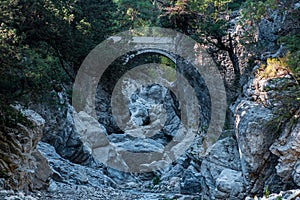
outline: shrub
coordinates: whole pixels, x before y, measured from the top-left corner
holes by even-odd
[[[155,176],[153,179],[153,185],[158,185],[160,182],[160,177],[159,176]]]
[[[267,60],[267,64],[262,64],[260,68],[258,70],[258,74],[257,72],[258,77],[263,78],[274,78],[279,77],[286,74],[290,74],[292,73],[289,67],[288,66],[288,57],[286,56],[279,58],[268,58]]]
[[[287,64],[290,70],[292,71],[293,75],[298,82],[300,81],[300,34],[299,32],[294,34],[292,33],[279,39],[279,43],[283,44],[288,50],[289,51],[287,55]]]

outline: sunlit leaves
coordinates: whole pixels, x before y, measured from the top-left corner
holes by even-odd
[[[155,4],[149,0],[144,1],[140,0],[135,1],[129,0],[118,0],[117,3],[120,11],[125,14],[125,19],[122,19],[123,23],[131,24],[128,26],[131,28],[136,28],[142,26],[152,26],[156,24],[157,19],[160,12]]]

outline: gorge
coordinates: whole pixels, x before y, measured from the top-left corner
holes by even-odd
[[[125,38],[125,46],[109,51],[107,45],[104,53],[96,48],[86,58],[81,66],[97,66],[82,76],[82,80],[92,80],[87,82],[76,82],[82,71],[77,70],[77,76],[67,84],[51,83],[55,86],[42,101],[35,101],[35,95],[28,94],[29,102],[22,98],[11,102],[7,105],[1,99],[0,122],[0,199],[116,199],[178,199],[182,200],[195,199],[227,199],[231,200],[248,199],[300,199],[300,129],[299,48],[300,8],[299,3],[292,1],[284,1],[285,8],[266,9],[265,17],[258,20],[255,34],[256,42],[244,41],[244,35],[250,31],[247,23],[240,25],[243,18],[243,8],[237,9],[226,16],[229,27],[219,41],[217,36],[206,36],[207,40],[190,50],[181,43],[180,36],[188,33],[183,31],[171,40],[162,36],[161,28],[150,28],[149,35],[156,35],[162,37],[163,42],[149,37],[146,33],[133,28],[129,32],[135,37]],[[201,72],[197,71],[192,59],[198,48],[202,48],[209,57],[208,67]],[[295,35],[294,49],[288,48],[289,42],[278,43],[282,36],[287,36],[291,33]],[[117,36],[106,38],[107,44],[124,41]],[[138,45],[131,51],[123,53],[130,41]],[[97,80],[98,72],[104,68],[98,62],[110,65]],[[294,69],[289,68],[289,55],[293,56],[295,51]],[[115,51],[121,54],[112,63],[108,62]],[[181,53],[191,55],[187,60]],[[195,137],[186,137],[190,132]],[[90,101],[89,95],[95,98]],[[216,67],[209,72],[211,66]],[[91,88],[96,88],[90,94]],[[181,8],[174,6],[174,10]],[[91,75],[86,79],[86,74]]]

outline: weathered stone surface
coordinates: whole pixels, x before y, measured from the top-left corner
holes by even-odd
[[[105,80],[103,80],[102,85],[98,85],[96,97],[95,101],[96,107],[96,112],[98,119],[99,123],[100,123],[106,127],[108,133],[115,133],[122,132],[122,131],[118,126],[112,115],[111,104],[111,98],[112,90],[110,87],[114,86],[116,80],[113,78],[111,78],[115,76],[112,74],[108,74],[107,77],[105,75]],[[110,71],[109,71],[111,73],[115,73]]]
[[[53,146],[43,142],[39,142],[38,147],[39,151],[46,157],[53,172],[52,177],[55,181],[73,185],[77,185],[98,186],[116,186],[114,182],[108,177],[103,173],[103,169],[98,167],[99,168],[92,168],[73,163],[63,158],[57,154]]]
[[[281,177],[284,182],[289,182],[293,179],[294,183],[300,186],[300,161],[300,121],[298,118],[298,120],[294,125],[292,128],[287,127],[279,138],[270,148],[271,152],[279,157],[277,166],[276,167],[277,174]]]
[[[216,191],[220,197],[226,197],[233,196],[231,189],[227,189],[217,185],[217,181],[223,171],[229,170],[233,170],[237,173],[241,172],[241,168],[239,156],[238,149],[236,141],[232,138],[226,138],[219,141],[213,145],[209,153],[203,160],[201,165],[202,185],[201,184],[203,195],[202,193],[204,199],[216,199]],[[244,180],[239,180],[242,185]],[[218,192],[218,186],[222,190]],[[223,192],[222,196],[220,192]]]
[[[4,200],[20,200],[18,199],[27,200],[36,200],[40,199],[47,200],[66,200],[75,199],[108,200],[157,200],[168,199],[185,200],[200,199],[194,195],[170,194],[158,193],[150,193],[144,192],[144,193],[132,191],[127,191],[117,190],[110,187],[98,187],[80,186],[76,186],[63,183],[56,183],[56,190],[54,191],[25,194],[22,192],[16,192],[8,190],[0,190],[0,198]]]
[[[200,194],[201,190],[201,172],[192,165],[190,165],[184,172],[182,176],[181,187],[181,193],[186,194],[193,194],[197,193]]]
[[[245,190],[242,173],[243,172],[239,171],[228,169],[224,169],[219,176],[216,181],[216,185],[215,196],[216,199],[230,199],[234,200],[234,199],[238,200],[243,198],[245,194]]]
[[[33,152],[33,154],[34,158],[35,156],[36,168],[34,172],[34,182],[33,180],[34,189],[39,190],[44,190],[48,188],[49,186],[49,178],[52,174],[53,173],[49,166],[49,162],[48,161],[40,152],[41,151],[37,151]]]
[[[258,37],[259,41],[263,43],[265,45],[269,45],[268,48],[269,49],[276,47],[276,39],[277,41],[279,31],[280,31],[284,24],[283,24],[285,20],[286,14],[283,13],[278,11],[273,11],[270,15],[268,19],[262,19],[259,25],[259,33]]]
[[[127,199],[146,200],[151,199],[155,200],[164,199],[193,199],[198,197],[191,195],[157,193],[143,192],[138,192],[133,190],[133,186],[138,187],[134,182],[137,178],[125,173],[116,171],[112,169],[108,169],[109,173],[116,177],[119,177],[122,181],[117,184],[103,172],[107,171],[100,166],[92,168],[72,163],[56,153],[54,147],[46,143],[40,142],[38,144],[38,149],[47,159],[53,172],[50,182],[50,186],[47,191],[41,191],[34,193],[15,192],[11,190],[0,190],[0,199],[10,200],[11,199],[24,199],[28,200],[43,199],[60,199],[64,200],[75,199]],[[124,188],[124,185],[120,185],[125,178],[127,180],[130,191],[123,191],[115,188]]]
[[[105,127],[98,122],[97,120],[86,113],[82,111],[73,115],[74,117],[76,129],[79,134],[80,134],[81,138],[85,145],[91,148],[95,148],[102,147],[108,145],[109,142],[107,138],[107,133]]]
[[[299,187],[300,177],[300,159],[298,159],[298,160],[295,164],[294,169],[292,175],[294,183],[296,183]]]
[[[43,104],[31,105],[32,109],[36,110],[45,120],[44,134],[43,135],[42,141],[46,142],[50,144],[55,147],[56,151],[63,157],[73,162],[77,163],[81,163],[86,165],[90,165],[94,163],[91,154],[90,149],[86,148],[81,139],[81,135],[83,130],[77,130],[74,121],[73,115],[75,111],[70,104],[66,95],[64,91],[59,93],[53,92],[53,98],[47,101],[54,102],[49,105]]]
[[[298,189],[293,190],[281,191],[280,193],[276,194],[274,193],[270,194],[266,197],[267,196],[261,197],[256,197],[254,198],[250,197],[246,197],[246,199],[244,200],[276,200],[280,199],[285,200],[299,200],[300,198],[300,190]]]
[[[270,110],[257,103],[253,102],[246,101],[242,101],[236,108],[236,134],[239,147],[241,155],[242,167],[243,171],[245,175],[251,173],[255,172],[263,165],[263,161],[269,156],[268,149],[272,143],[275,139],[274,132],[275,131],[272,127],[268,126],[268,122],[272,120],[274,116]]]
[[[28,191],[28,190],[45,189],[49,186],[49,178],[51,174],[51,171],[48,165],[48,161],[44,158],[36,148],[38,142],[41,138],[43,133],[42,131],[44,124],[43,118],[32,110],[25,110],[18,106],[16,108],[29,120],[31,124],[20,124],[19,122],[15,128],[9,128],[2,125],[0,128],[0,166],[2,175],[1,176],[1,188]]]
[[[132,152],[162,152],[164,147],[163,145],[152,139],[148,138],[136,138],[126,134],[113,134],[108,137],[112,140],[110,141],[114,141],[118,140],[113,137],[117,137],[119,139],[122,137],[121,141],[119,140],[119,142],[114,142],[114,145],[120,149],[120,150],[123,149]]]
[[[277,136],[276,126],[273,122],[276,117],[269,108],[264,107],[263,105],[252,101],[243,100],[236,106],[236,135],[240,153],[243,176],[247,186],[246,190],[250,193],[255,194],[262,192],[265,186],[266,185],[270,185],[271,190],[277,191],[282,186],[282,182],[278,177],[275,172],[276,159],[269,150],[270,147],[275,140]]]

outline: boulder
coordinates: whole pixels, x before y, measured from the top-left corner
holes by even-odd
[[[235,198],[239,197],[243,195],[242,185],[244,184],[244,180],[241,175],[241,167],[238,149],[236,141],[232,138],[228,138],[221,139],[211,147],[209,154],[204,157],[201,166],[201,170],[200,170],[202,178],[202,184],[201,184],[203,195],[202,193],[204,199],[222,199],[226,198],[230,196]],[[234,183],[238,183],[241,185],[239,186],[241,193],[237,195],[231,191],[231,188],[225,187],[223,183],[224,179],[224,175],[225,173],[229,174],[234,177]],[[222,172],[224,174],[221,176]]]
[[[63,157],[75,163],[80,163],[86,165],[94,165],[90,150],[83,143],[81,137],[83,134],[81,129],[77,130],[77,127],[75,126],[74,115],[77,114],[74,109],[70,104],[67,96],[65,91],[57,93],[53,91],[52,98],[47,100],[48,104],[38,104],[29,106],[36,111],[45,119],[44,135],[43,133],[42,141],[50,144],[55,147],[56,151]]]
[[[107,186],[112,186],[116,187],[115,182],[104,174],[103,169],[99,165],[97,168],[93,168],[86,166],[84,166],[70,162],[70,161],[63,158],[58,154],[56,152],[54,147],[48,144],[43,142],[38,142],[38,149],[44,157],[46,157],[53,173],[52,176],[52,184],[49,190],[55,190],[55,185],[61,183],[70,185],[98,187]]]
[[[242,199],[245,195],[245,188],[242,173],[243,172],[230,169],[224,169],[216,180],[216,184],[215,197],[217,199],[227,199],[234,200]]]

